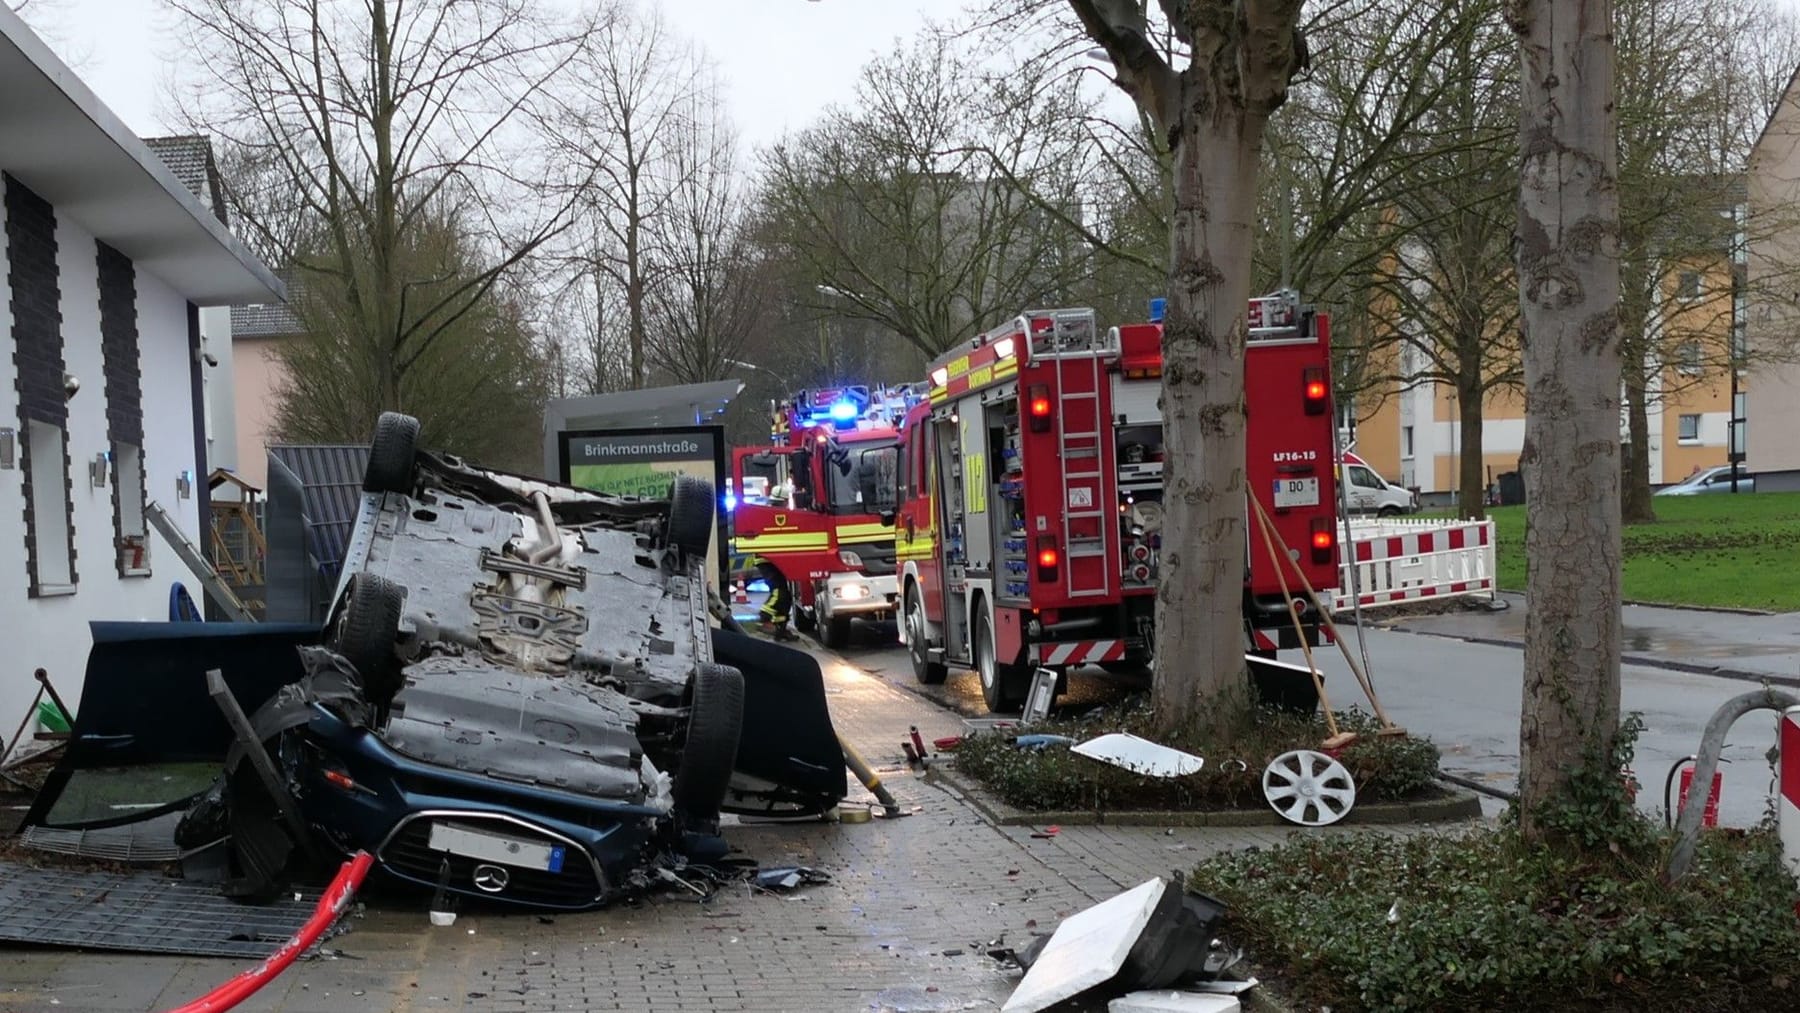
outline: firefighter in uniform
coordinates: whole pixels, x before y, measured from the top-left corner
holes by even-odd
[[[786,580],[778,569],[766,560],[760,560],[757,567],[758,572],[769,588],[768,598],[759,611],[762,632],[778,640],[794,640],[799,638],[789,627],[793,597]]]

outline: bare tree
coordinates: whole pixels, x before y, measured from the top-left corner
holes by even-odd
[[[1252,226],[1263,132],[1307,58],[1298,30],[1302,0],[1197,0],[1160,3],[1165,28],[1188,58],[1172,60],[1158,49],[1143,5],[1125,0],[1069,0],[1075,14],[1112,60],[1117,82],[1147,113],[1172,150],[1174,203],[1164,344],[1163,408],[1167,452],[1165,554],[1169,571],[1158,592],[1153,696],[1158,722],[1169,728],[1234,721],[1247,705],[1242,657],[1242,582],[1246,558],[1244,454],[1245,305],[1251,293]]]
[[[653,240],[682,180],[672,152],[692,130],[685,119],[695,107],[695,81],[710,79],[692,46],[672,33],[658,10],[621,0],[578,55],[576,85],[558,96],[547,120],[556,156],[577,171],[569,183],[578,196],[588,232],[600,239],[579,256],[586,270],[602,276],[622,293],[628,338],[630,386],[641,387],[646,383],[648,298],[657,271],[651,261]]]
[[[971,328],[996,322],[1028,305],[1054,303],[1087,268],[1077,238],[1043,205],[1074,206],[1080,138],[1057,131],[1074,96],[1074,85],[1044,61],[1027,61],[1002,75],[987,73],[945,33],[927,31],[911,45],[899,47],[864,67],[854,108],[830,110],[819,125],[774,146],[765,157],[764,217],[772,240],[815,284],[812,306],[818,313],[870,321],[905,338],[929,358],[967,337]]]
[[[647,317],[653,329],[647,352],[652,363],[680,383],[721,379],[729,372],[766,310],[766,274],[762,252],[751,243],[747,226],[749,203],[736,158],[736,139],[718,104],[716,88],[702,88],[689,98],[669,154],[669,167],[676,182],[651,244],[664,270],[649,292]]]
[[[1758,0],[1620,0],[1615,13],[1619,74],[1621,342],[1628,439],[1622,495],[1625,523],[1654,520],[1650,483],[1650,410],[1754,364],[1741,340],[1739,305],[1749,296],[1739,262],[1747,242],[1800,226],[1800,208],[1767,208],[1748,221],[1743,173],[1750,149],[1800,57],[1800,26],[1793,14]],[[1788,298],[1799,263],[1762,274],[1758,300]],[[1773,361],[1793,355],[1792,347],[1760,346],[1754,359]],[[1778,80],[1772,66],[1785,59],[1787,68]]]
[[[417,399],[461,396],[412,380],[465,316],[486,307],[510,272],[567,223],[566,207],[545,201],[547,174],[527,135],[532,111],[569,73],[593,25],[550,21],[528,0],[361,0],[169,0],[184,20],[188,53],[202,72],[183,105],[190,124],[218,136],[229,161],[256,167],[246,186],[227,180],[235,220],[256,242],[320,283],[343,291],[342,340],[355,350],[340,368],[367,370],[374,393],[346,424],[366,431],[381,409],[415,409]],[[419,275],[407,243],[442,208],[453,208],[469,255],[442,262],[449,275]]]
[[[1611,0],[1515,0],[1508,15],[1521,43],[1520,186],[1517,260],[1528,410],[1522,458],[1527,494],[1527,611],[1521,735],[1520,828],[1528,839],[1544,840],[1551,832],[1545,821],[1549,807],[1570,801],[1570,787],[1579,776],[1608,777],[1619,725],[1621,628],[1620,403],[1618,186]]]
[[[1484,515],[1483,417],[1489,395],[1518,388],[1522,382],[1517,339],[1517,287],[1511,272],[1510,240],[1516,221],[1516,44],[1501,23],[1499,0],[1455,0],[1430,10],[1383,5],[1401,34],[1435,38],[1430,57],[1399,68],[1417,79],[1406,90],[1433,97],[1432,107],[1412,119],[1411,134],[1391,146],[1392,160],[1375,192],[1384,198],[1386,225],[1376,232],[1384,255],[1364,276],[1371,317],[1358,352],[1366,359],[1358,381],[1378,397],[1422,385],[1444,385],[1454,392],[1459,421],[1458,509],[1464,518]]]

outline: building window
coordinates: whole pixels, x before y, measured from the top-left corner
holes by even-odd
[[[1703,351],[1698,342],[1688,342],[1679,346],[1677,353],[1677,371],[1684,376],[1699,376],[1704,370]]]
[[[1684,300],[1694,300],[1700,298],[1702,292],[1700,272],[1694,271],[1683,271],[1678,275],[1677,292],[1677,298]]]
[[[36,571],[34,595],[43,596],[72,593],[74,588],[70,510],[65,430],[60,426],[32,419],[28,424],[29,432],[28,453],[31,507],[33,514],[31,549]]]
[[[1401,458],[1408,459],[1414,457],[1414,426],[1403,426],[1401,433]]]
[[[113,483],[115,499],[115,527],[119,557],[118,566],[120,574],[126,576],[150,576],[148,529],[142,448],[132,444],[116,442],[112,445]]]
[[[1680,414],[1678,418],[1678,441],[1684,443],[1697,443],[1699,439],[1700,414]]]

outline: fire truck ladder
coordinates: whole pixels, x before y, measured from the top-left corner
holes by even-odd
[[[1104,421],[1100,402],[1101,386],[1108,381],[1103,366],[1103,349],[1091,339],[1096,336],[1092,317],[1066,323],[1063,314],[1055,316],[1055,329],[1085,326],[1090,340],[1086,352],[1060,351],[1048,356],[1060,360],[1054,371],[1056,403],[1061,406],[1058,436],[1065,488],[1073,487],[1077,480],[1089,480],[1095,493],[1089,508],[1063,510],[1062,545],[1068,564],[1063,567],[1062,580],[1067,598],[1110,597],[1115,591],[1111,579],[1118,567],[1113,563],[1107,524],[1116,524],[1116,504],[1106,502],[1107,478],[1104,472]],[[1100,581],[1097,587],[1076,588],[1074,559],[1100,557]],[[1064,392],[1065,369],[1081,369],[1085,363],[1086,391]],[[1076,521],[1094,520],[1099,537],[1075,536]],[[1071,429],[1067,423],[1072,417],[1093,419],[1091,429]],[[1070,412],[1070,405],[1085,402],[1088,412]],[[1058,347],[1069,347],[1059,334]]]

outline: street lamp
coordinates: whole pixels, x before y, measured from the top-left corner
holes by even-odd
[[[728,364],[735,365],[759,372],[766,373],[783,386],[784,390],[793,390],[792,386],[782,375],[771,369],[746,361],[727,357],[724,361]]]

